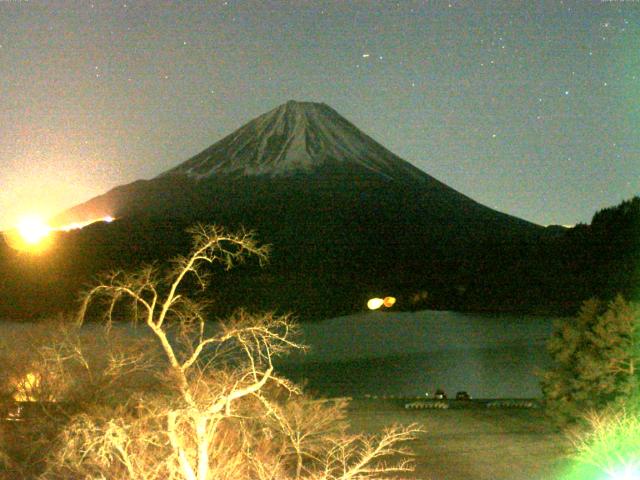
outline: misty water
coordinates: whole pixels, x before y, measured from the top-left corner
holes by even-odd
[[[302,326],[304,340],[311,350],[303,357],[291,358],[281,367],[285,373],[297,380],[306,378],[309,389],[323,395],[334,396],[390,395],[401,396],[424,396],[427,391],[432,395],[438,387],[444,389],[451,399],[457,391],[466,391],[475,398],[532,398],[542,396],[535,370],[547,368],[551,362],[544,346],[553,329],[553,319],[548,317],[528,316],[468,314],[438,311],[415,312],[371,312],[327,320]]]
[[[305,380],[309,391],[324,396],[362,396],[366,395],[423,396],[428,391],[432,396],[437,388],[443,388],[451,399],[457,391],[465,390],[475,398],[530,398],[542,396],[535,370],[547,368],[551,362],[544,346],[553,329],[553,319],[548,317],[468,314],[438,311],[415,312],[369,312],[301,325],[303,343],[311,347],[306,354],[291,356],[280,360],[277,365],[280,372],[297,381]],[[5,345],[28,350],[29,333],[43,329],[44,325],[29,323],[0,322],[0,335]],[[127,329],[129,335],[145,335],[144,329]],[[98,325],[90,324],[83,327],[89,337]]]

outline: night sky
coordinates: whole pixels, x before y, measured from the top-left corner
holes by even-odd
[[[10,226],[19,215],[36,212],[47,216],[134,179],[153,177],[195,154],[258,115],[290,99],[325,102],[387,148],[452,187],[486,205],[540,224],[570,224],[589,221],[595,211],[640,193],[640,1],[412,1],[126,1],[86,1],[0,0],[0,227]]]

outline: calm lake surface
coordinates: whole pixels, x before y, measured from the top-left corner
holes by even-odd
[[[553,317],[465,314],[456,312],[422,311],[418,312],[369,312],[302,325],[302,340],[311,348],[307,354],[288,357],[278,362],[280,372],[295,380],[307,380],[307,390],[325,396],[362,396],[367,395],[424,396],[425,392],[434,393],[437,388],[443,388],[451,399],[457,391],[465,390],[475,398],[526,398],[541,397],[541,392],[535,370],[547,368],[551,362],[544,346],[553,329]],[[28,348],[29,332],[43,327],[39,324],[0,322],[0,339],[5,347]],[[86,325],[87,335],[98,325]],[[136,332],[130,331],[132,335],[145,334],[143,329]]]
[[[532,398],[542,396],[535,370],[547,368],[551,362],[544,346],[553,329],[553,317],[465,314],[456,312],[422,311],[418,312],[374,312],[337,318],[302,326],[304,340],[311,348],[307,355],[289,359],[281,365],[281,371],[296,380],[306,379],[310,390],[323,395],[340,396],[384,395],[407,396],[424,396],[425,392],[434,393],[437,388],[443,388],[451,399],[457,391],[465,390],[475,398]]]

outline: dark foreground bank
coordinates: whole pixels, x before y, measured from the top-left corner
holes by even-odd
[[[405,409],[402,400],[354,399],[349,405],[349,418],[353,431],[375,433],[394,423],[406,424],[417,423],[425,430],[410,444],[415,454],[416,470],[406,478],[441,480],[547,480],[558,478],[567,464],[565,454],[568,444],[565,438],[550,427],[540,409],[493,408],[435,409],[417,410]]]

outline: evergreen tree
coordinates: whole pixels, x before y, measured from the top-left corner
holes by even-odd
[[[569,321],[558,322],[547,346],[554,363],[553,367],[542,375],[542,388],[548,412],[560,424],[571,422],[581,417],[589,410],[600,410],[607,406],[624,401],[637,392],[640,355],[640,306],[626,301],[619,295],[607,305],[595,298],[584,303],[577,317]]]

